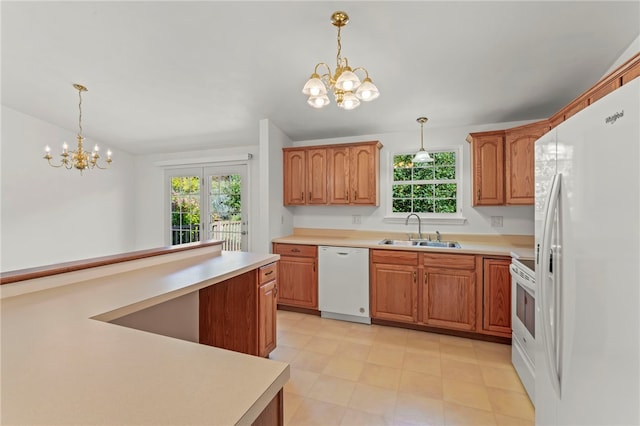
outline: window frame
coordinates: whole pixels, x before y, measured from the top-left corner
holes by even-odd
[[[455,170],[456,198],[456,213],[439,213],[417,212],[423,223],[436,224],[444,224],[461,225],[465,223],[466,219],[463,215],[463,178],[462,174],[463,166],[463,147],[459,145],[454,147],[441,147],[431,148],[427,151],[431,154],[441,152],[454,152],[456,156]],[[387,162],[389,169],[386,195],[388,200],[386,209],[385,222],[397,223],[404,222],[410,213],[403,213],[393,212],[393,186],[395,182],[394,177],[394,157],[400,155],[414,155],[416,152],[402,151],[395,151],[389,153]]]

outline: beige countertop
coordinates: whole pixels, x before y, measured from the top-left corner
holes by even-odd
[[[297,228],[292,235],[273,239],[272,242],[276,243],[322,245],[349,247],[358,247],[374,249],[401,250],[410,250],[465,254],[476,254],[490,256],[510,256],[514,255],[521,258],[533,258],[534,237],[525,235],[497,235],[475,234],[442,234],[442,241],[458,241],[461,247],[457,248],[414,247],[381,245],[380,241],[386,239],[400,239],[404,240],[408,238],[406,233],[379,231],[369,231]]]
[[[288,364],[115,325],[105,322],[184,295],[277,260],[279,256],[236,252],[223,252],[218,255],[201,255],[103,277],[10,297],[3,297],[1,309],[2,329],[1,424],[251,424],[289,379]]]

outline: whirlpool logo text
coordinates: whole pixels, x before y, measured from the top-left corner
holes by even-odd
[[[614,124],[618,119],[623,117],[624,115],[624,110],[621,111],[616,113],[610,116],[605,119],[605,123],[610,124]]]

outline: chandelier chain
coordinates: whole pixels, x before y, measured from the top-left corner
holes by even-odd
[[[338,48],[336,57],[337,61],[337,66],[339,69],[342,65],[341,50],[341,28],[339,25],[338,29],[337,38],[337,44]]]
[[[79,122],[78,120],[79,126],[79,136],[82,136],[82,126],[81,122],[82,116],[82,94],[81,96],[82,91],[80,90],[78,91],[79,97],[79,105],[78,103],[79,109]]]

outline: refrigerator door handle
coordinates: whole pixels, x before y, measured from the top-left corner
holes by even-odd
[[[553,260],[553,252],[551,246],[552,237],[555,220],[555,212],[558,206],[560,193],[561,174],[556,174],[553,179],[545,213],[541,252],[550,254],[541,256],[541,282],[539,287],[541,300],[542,317],[542,334],[544,351],[547,362],[549,366],[547,370],[550,375],[552,385],[558,396],[561,397],[561,384],[558,364],[560,353],[561,340],[559,320],[560,314],[557,310],[557,303],[558,297],[557,286],[559,286],[559,275],[555,276],[553,282],[555,287],[551,293],[553,296],[553,306],[547,306],[547,276],[552,272],[551,268],[551,264]]]

